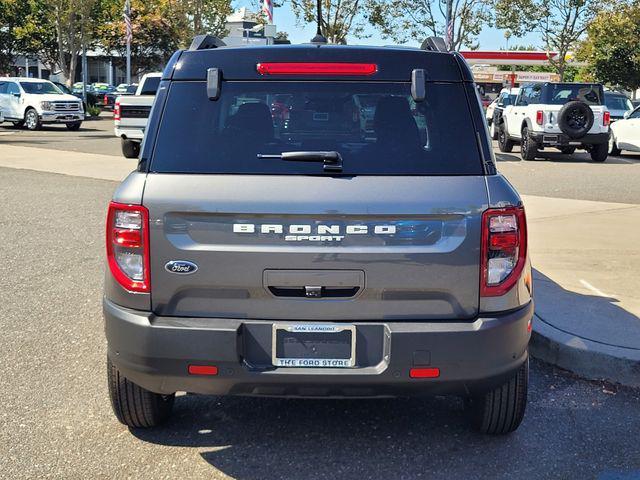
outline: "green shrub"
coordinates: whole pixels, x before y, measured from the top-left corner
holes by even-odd
[[[87,112],[90,116],[95,117],[96,117],[100,115],[101,111],[100,107],[99,107],[95,105],[88,105],[87,110]]]

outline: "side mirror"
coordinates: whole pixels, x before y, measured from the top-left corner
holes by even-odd
[[[20,98],[21,96],[21,95],[18,91],[17,93],[15,92],[11,94],[16,98]]]
[[[623,115],[623,118],[626,119],[630,116],[631,112],[632,111],[625,111]]]

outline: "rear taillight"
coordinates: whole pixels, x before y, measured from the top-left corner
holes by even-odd
[[[137,205],[130,205],[111,202],[108,211],[106,229],[106,240],[107,258],[110,270],[115,280],[126,290],[137,292],[150,292],[149,240],[148,211],[145,207]]]
[[[611,116],[610,118],[610,113],[609,111],[605,111],[603,115],[603,125],[605,126],[609,126],[610,124]]]
[[[103,97],[103,101],[104,105],[107,105],[108,103],[108,97],[106,93]]]
[[[499,209],[489,209],[484,212],[482,218],[481,279],[480,292],[482,296],[496,296],[503,295],[514,286],[523,270],[526,261],[527,247],[526,216],[523,207],[510,207]]]
[[[544,113],[542,110],[538,110],[536,113],[536,123],[539,125],[543,125],[544,121]]]
[[[119,121],[121,117],[121,111],[120,104],[119,100],[116,100],[114,107],[113,114],[114,112],[114,121],[117,120]]]

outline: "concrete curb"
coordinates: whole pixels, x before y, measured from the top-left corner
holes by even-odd
[[[640,387],[640,349],[630,349],[597,342],[577,336],[559,329],[553,326],[535,314],[533,324],[534,326],[530,346],[530,353],[535,357],[543,361],[573,372],[582,377],[592,380],[605,380],[636,388]]]

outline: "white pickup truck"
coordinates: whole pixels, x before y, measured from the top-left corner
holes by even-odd
[[[134,95],[125,95],[116,98],[114,109],[115,135],[121,139],[121,143],[123,155],[127,158],[134,158],[138,157],[151,108],[161,79],[162,73],[158,72],[156,73],[150,73],[143,76]]]
[[[583,149],[590,153],[592,160],[596,162],[604,162],[608,154],[610,114],[604,103],[604,93],[602,85],[586,83],[557,83],[548,82],[526,84],[522,85],[515,103],[506,107],[497,126],[499,147],[502,152],[511,152],[514,144],[520,143],[522,159],[533,160],[539,156],[539,152],[548,147],[554,147],[566,154],[573,154],[577,148]]]

